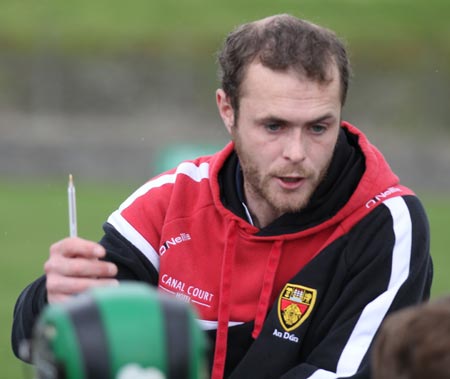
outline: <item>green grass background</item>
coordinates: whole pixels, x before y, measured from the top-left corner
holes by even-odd
[[[150,53],[173,52],[189,55],[211,55],[228,32],[238,24],[277,13],[290,13],[313,21],[336,30],[338,34],[350,42],[351,50],[357,59],[362,59],[367,63],[374,63],[404,68],[423,64],[425,60],[434,59],[442,63],[450,63],[450,24],[448,20],[450,5],[449,0],[302,0],[151,0],[85,0],[71,1],[49,0],[2,0],[0,7],[0,48],[28,51],[56,48],[73,54],[86,53],[118,53],[137,50]]]
[[[10,329],[15,301],[21,290],[36,277],[42,274],[42,267],[47,257],[49,244],[68,235],[66,183],[63,178],[60,182],[4,182],[0,184],[0,207],[3,217],[0,218],[0,245],[2,249],[0,256],[0,277],[2,281],[0,292],[2,303],[0,310],[0,355],[2,363],[2,378],[23,378],[24,365],[12,356],[10,345]],[[85,238],[97,240],[102,236],[101,226],[107,217],[131,192],[139,183],[126,185],[87,184],[77,181],[77,195],[79,235]],[[450,213],[450,197],[432,196],[425,195],[423,199],[430,219],[432,238],[432,255],[434,259],[435,275],[432,296],[436,297],[450,292],[450,282],[447,271],[450,266],[450,255],[447,250],[450,245],[450,233],[446,230]]]
[[[0,294],[2,302],[0,309],[0,355],[1,369],[0,378],[10,379],[23,378],[23,365],[11,354],[10,341],[10,336],[13,308],[17,297],[22,289],[32,280],[43,273],[43,264],[47,258],[50,243],[68,236],[68,215],[65,178],[60,182],[0,182],[0,207],[2,214],[0,221],[0,276],[2,283],[0,287]],[[77,183],[78,231],[83,238],[98,240],[102,235],[102,224],[110,213],[130,194],[132,189],[123,185],[106,185]]]
[[[431,65],[434,70],[450,72],[450,0],[233,0],[127,0],[66,0],[2,0],[0,4],[0,51],[15,51],[34,54],[56,49],[66,54],[124,54],[135,51],[153,54],[182,54],[191,58],[212,56],[227,32],[240,23],[276,13],[291,13],[334,29],[348,41],[356,72],[363,66],[408,70]],[[13,379],[24,377],[23,367],[12,355],[10,347],[10,329],[14,303],[21,290],[41,272],[51,243],[66,236],[68,232],[67,221],[66,178],[37,182],[0,180],[0,275],[1,281],[0,292],[2,303],[0,309],[0,378]],[[77,180],[79,234],[83,237],[96,240],[102,236],[101,225],[106,218],[139,183],[115,184],[84,183]],[[450,194],[444,196],[422,195],[429,216],[432,234],[432,253],[435,264],[435,279],[432,293],[434,298],[450,291],[450,281],[446,270],[450,267],[450,234],[446,229],[449,223],[450,207]],[[0,75],[0,83],[7,80]]]

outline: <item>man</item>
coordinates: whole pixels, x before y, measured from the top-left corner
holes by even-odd
[[[383,324],[375,340],[372,354],[373,358],[372,370],[374,379],[420,379],[424,378],[443,379],[450,379],[450,296],[446,296],[428,303],[408,307],[389,316]]]
[[[45,268],[46,274],[24,290],[17,303],[14,316],[13,345],[16,352],[19,341],[30,336],[32,324],[45,303],[60,301],[92,286],[113,284],[126,279],[145,281],[193,305],[199,316],[199,321],[211,339],[211,378],[326,378],[349,377],[368,378],[370,374],[369,359],[373,338],[386,314],[411,304],[419,303],[428,297],[431,283],[431,266],[428,223],[422,206],[413,192],[401,185],[380,153],[357,128],[340,120],[346,96],[350,69],[344,45],[331,31],[288,15],[279,15],[243,25],[229,35],[219,56],[223,87],[216,92],[218,111],[233,141],[215,155],[186,162],[146,183],[127,199],[109,218],[100,244],[75,238],[66,239],[53,245]]]

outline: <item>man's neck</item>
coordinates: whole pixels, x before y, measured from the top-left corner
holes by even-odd
[[[283,214],[269,204],[257,194],[245,183],[244,184],[244,189],[246,200],[246,204],[247,208],[250,213],[254,225],[260,229],[261,229],[272,223],[272,222]]]

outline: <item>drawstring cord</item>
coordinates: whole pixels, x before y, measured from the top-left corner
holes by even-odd
[[[231,302],[231,296],[232,276],[234,256],[235,255],[237,239],[237,222],[233,220],[228,226],[226,236],[226,244],[223,258],[221,276],[221,282],[218,315],[218,325],[215,346],[213,369],[212,370],[211,379],[223,379],[227,349],[228,327],[230,318]]]
[[[226,235],[227,236],[222,265],[221,276],[220,297],[218,313],[218,325],[215,345],[214,360],[211,377],[211,379],[223,379],[227,350],[228,326],[230,318],[231,304],[232,275],[233,271],[234,256],[236,251],[237,237],[237,221],[232,221],[228,227]],[[265,272],[255,319],[255,325],[252,334],[252,338],[257,338],[263,326],[269,307],[276,274],[279,264],[281,255],[283,240],[278,240],[273,243],[269,256]]]
[[[278,240],[273,243],[268,260],[265,272],[259,301],[256,313],[255,320],[254,328],[252,334],[252,338],[256,339],[261,331],[270,305],[270,300],[274,285],[275,278],[278,268],[281,255],[283,240]]]

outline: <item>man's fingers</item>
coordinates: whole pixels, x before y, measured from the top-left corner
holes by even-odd
[[[114,277],[118,272],[117,266],[113,263],[95,259],[77,258],[67,258],[63,256],[54,256],[45,263],[44,269],[48,277],[49,276],[54,273],[64,276],[73,277],[100,278],[105,278]]]
[[[72,295],[63,294],[57,293],[58,294],[53,294],[49,292],[47,292],[47,300],[49,304],[57,303],[65,301],[73,297]]]
[[[101,279],[79,278],[75,278],[59,276],[54,275],[54,276],[47,278],[47,294],[48,302],[51,303],[63,301],[74,294],[80,293],[92,287],[109,286],[115,286],[119,284],[119,281],[115,279]]]
[[[113,263],[98,259],[106,255],[105,249],[97,243],[76,237],[72,237],[60,241],[54,244],[50,248],[50,256],[44,266],[47,278],[46,289],[47,287],[47,298],[49,302],[56,302],[63,301],[70,296],[84,291],[91,287],[110,285],[117,285],[118,281],[112,278],[117,275],[118,270],[117,266]]]
[[[101,245],[97,243],[92,241],[86,240],[76,237],[73,237],[64,239],[53,244],[50,248],[50,256],[59,254],[68,257],[74,257],[97,258],[101,258],[105,256],[105,249]]]

